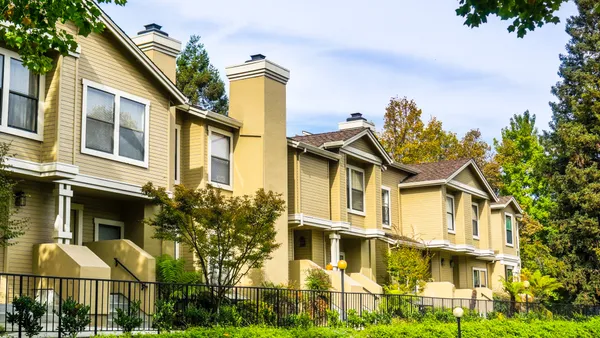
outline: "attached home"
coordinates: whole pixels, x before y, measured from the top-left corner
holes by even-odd
[[[416,238],[433,253],[431,291],[451,286],[443,296],[455,296],[455,290],[495,288],[497,277],[518,273],[520,264],[518,248],[518,220],[522,211],[514,199],[496,196],[473,161],[466,160],[407,166],[394,162],[376,138],[374,125],[358,114],[339,124],[339,131],[286,138],[286,85],[291,72],[260,55],[228,68],[230,110],[227,116],[193,107],[175,85],[176,58],[182,45],[154,23],[130,38],[104,13],[105,32],[78,38],[79,50],[66,56],[53,55],[54,69],[45,75],[35,75],[25,68],[16,52],[0,47],[1,100],[0,105],[0,142],[9,142],[15,156],[8,159],[9,169],[20,182],[16,191],[20,217],[28,217],[28,230],[15,244],[0,251],[0,272],[72,277],[155,281],[155,257],[164,254],[186,258],[190,269],[194,267],[194,256],[188,249],[175,243],[153,239],[153,229],[142,222],[157,212],[141,192],[141,186],[150,181],[171,191],[178,183],[195,189],[211,185],[230,195],[251,194],[261,187],[284,195],[289,213],[276,221],[277,241],[282,245],[263,269],[266,278],[277,283],[293,280],[302,283],[306,268],[336,265],[340,258],[348,260],[347,284],[351,290],[378,292],[387,280],[385,254],[401,237]],[[60,27],[74,34],[74,26],[67,24]]]

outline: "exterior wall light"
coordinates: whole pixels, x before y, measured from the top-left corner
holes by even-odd
[[[26,206],[26,195],[23,191],[19,191],[15,193],[15,197],[14,202],[16,207],[22,207]]]

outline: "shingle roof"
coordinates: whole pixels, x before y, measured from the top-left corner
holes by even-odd
[[[406,179],[402,183],[420,182],[446,179],[472,159],[448,160],[430,163],[417,164],[407,165],[419,173]]]
[[[496,204],[503,205],[509,202],[513,197],[514,196],[498,196],[498,202],[495,202],[491,204]]]
[[[315,146],[319,147],[328,142],[345,141],[355,136],[366,129],[361,127],[357,128],[346,129],[338,131],[314,134],[308,135],[302,135],[291,137],[292,140],[301,142]]]

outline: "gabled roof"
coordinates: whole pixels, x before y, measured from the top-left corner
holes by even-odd
[[[491,209],[503,209],[507,207],[508,205],[512,203],[520,214],[521,214],[525,213],[521,207],[513,196],[499,196],[498,201],[493,203],[491,203]]]
[[[415,187],[433,185],[453,184],[457,185],[456,181],[452,181],[458,174],[469,167],[473,168],[486,188],[488,196],[491,196],[493,201],[497,202],[498,198],[485,177],[473,159],[459,159],[457,160],[448,160],[436,162],[410,165],[418,174],[409,177],[399,184],[400,187]],[[461,189],[465,189],[474,190],[474,189],[461,184]]]
[[[318,147],[322,147],[325,143],[334,142],[343,142],[352,138],[367,129],[365,128],[352,128],[338,131],[322,133],[313,134],[309,135],[300,135],[292,137],[290,139],[307,144]]]

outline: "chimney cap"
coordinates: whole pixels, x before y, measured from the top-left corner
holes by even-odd
[[[355,112],[357,113],[351,113],[351,117],[347,118],[346,120],[347,122],[354,121],[362,120],[366,121],[366,117],[365,119],[360,112]]]
[[[169,35],[165,32],[161,30],[162,26],[155,23],[151,23],[151,24],[144,25],[144,30],[138,32],[138,36],[139,35],[151,32],[155,32],[162,35],[167,36]]]
[[[251,59],[245,62],[250,62],[254,61],[265,60],[266,58],[266,56],[262,54],[258,53],[260,54],[256,54],[250,55]]]

